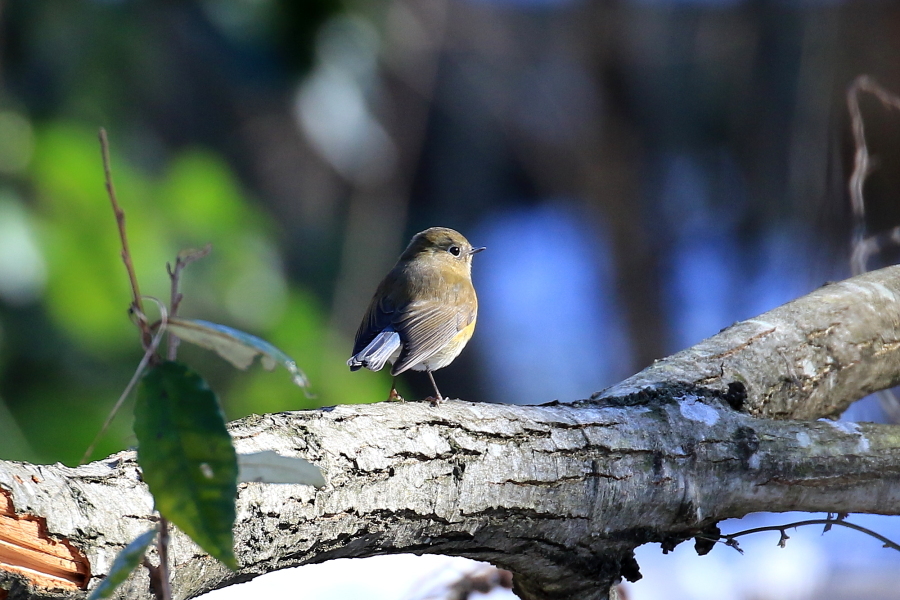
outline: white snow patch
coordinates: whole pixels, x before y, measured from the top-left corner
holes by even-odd
[[[811,444],[811,440],[808,434],[804,432],[797,432],[796,437],[797,441],[801,447],[806,448]]]

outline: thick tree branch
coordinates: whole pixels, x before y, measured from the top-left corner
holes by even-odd
[[[595,396],[602,399],[632,394],[641,389],[683,382],[725,391],[730,383],[741,382],[748,392],[745,410],[751,414],[779,418],[805,419],[839,415],[854,401],[872,392],[898,385],[900,376],[900,266],[894,266],[823,286],[810,294],[749,320],[738,323],[688,349],[663,360]]]
[[[657,541],[671,544],[692,537],[719,520],[759,511],[900,512],[900,431],[891,426],[765,420],[748,416],[684,389],[673,400],[649,396],[645,405],[616,407],[576,406],[519,407],[449,402],[435,409],[426,404],[385,404],[253,417],[232,424],[237,446],[243,452],[271,449],[312,459],[325,469],[329,485],[318,492],[306,486],[243,485],[239,495],[236,540],[241,572],[233,575],[176,532],[172,544],[175,596],[181,598],[257,574],[302,563],[388,552],[431,552],[457,554],[491,562],[514,571],[519,591],[540,590],[543,598],[602,598],[605,587],[622,572],[634,576],[630,551],[642,542]],[[17,511],[46,516],[48,530],[81,550],[90,561],[93,577],[102,576],[120,547],[153,525],[152,504],[131,453],[74,469],[6,463],[0,472],[0,485],[11,490]],[[122,598],[150,598],[145,575],[139,572],[122,591]],[[10,597],[41,597],[30,592]]]
[[[900,513],[900,428],[889,426],[774,420],[735,410],[739,394],[722,392],[737,380],[747,386],[744,407],[757,414],[819,416],[898,378],[896,293],[900,288],[900,269],[894,267],[837,284],[727,331],[655,366],[591,401],[534,407],[494,405],[450,401],[438,407],[416,403],[388,403],[251,417],[231,424],[239,452],[269,449],[310,459],[322,467],[329,485],[318,491],[306,486],[241,485],[235,547],[242,570],[232,574],[175,531],[171,547],[175,598],[183,598],[280,568],[337,558],[396,552],[456,553],[512,569],[517,592],[523,599],[607,598],[610,584],[620,577],[638,577],[633,548],[656,540],[669,547],[695,536],[709,536],[719,520],[759,511],[807,511]],[[96,585],[122,546],[153,525],[152,502],[130,452],[77,468],[0,463],[0,489],[7,490],[16,513],[46,519],[46,532],[88,558],[88,585]],[[10,589],[9,598],[75,597],[78,592],[35,587],[18,571],[0,570],[0,586]],[[146,573],[139,570],[119,592],[121,598],[150,598]]]

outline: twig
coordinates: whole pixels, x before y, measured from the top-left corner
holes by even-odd
[[[161,315],[160,325],[152,339],[150,344],[145,350],[144,354],[131,379],[107,417],[101,428],[93,440],[88,447],[81,459],[79,465],[85,464],[89,459],[96,445],[107,429],[111,422],[134,387],[149,363],[154,359],[155,352],[166,329],[167,317],[165,305],[154,298],[148,296],[148,299],[152,300],[158,305]],[[146,320],[143,316],[140,316],[139,318]]]
[[[99,135],[106,187],[115,216],[119,232],[122,249],[121,255],[127,271],[132,292],[132,308],[139,316],[139,325],[142,335],[142,341],[145,349],[151,344],[152,336],[146,321],[142,316],[144,312],[138,283],[128,244],[125,223],[125,214],[118,203],[112,180],[109,153],[109,144],[105,128],[100,128]]]
[[[851,265],[854,265],[853,269],[859,268],[863,270],[858,273],[854,272],[854,275],[859,274],[867,270],[867,262],[869,257],[879,253],[883,249],[890,246],[900,246],[900,226],[897,226],[892,229],[869,236],[854,242],[851,257]]]
[[[163,600],[162,593],[163,595],[162,586],[160,583],[160,575],[159,568],[151,563],[148,557],[145,555],[140,563],[148,570],[150,581],[150,588],[156,600]]]
[[[854,169],[849,180],[848,185],[854,222],[850,263],[852,275],[857,275],[867,271],[868,259],[889,244],[900,245],[900,227],[896,227],[889,232],[867,236],[865,216],[865,200],[863,191],[865,180],[873,170],[866,141],[864,123],[859,105],[859,96],[861,92],[868,92],[878,98],[885,107],[900,110],[900,97],[889,92],[867,75],[863,75],[856,78],[847,93],[847,100],[855,146]],[[882,407],[892,422],[900,422],[900,400],[891,389],[876,392]]]
[[[204,248],[197,250],[188,250],[180,252],[176,258],[174,269],[168,262],[166,268],[171,281],[170,312],[171,317],[175,317],[182,298],[182,294],[178,291],[181,271],[189,264],[204,257],[211,251],[211,245],[207,244]],[[159,532],[157,543],[159,559],[158,576],[161,592],[162,600],[171,600],[172,596],[169,572],[168,549],[169,541],[168,520],[161,514],[158,528]],[[177,358],[178,337],[170,332],[168,340],[167,359],[173,361]],[[160,327],[160,332],[165,329],[165,318],[163,318]]]
[[[142,306],[142,300],[128,244],[125,223],[125,214],[118,203],[111,175],[108,138],[105,129],[101,127],[99,135],[106,187],[116,219],[122,248],[121,255],[127,271],[132,291],[132,312],[137,316],[145,353],[129,384],[117,402],[98,435],[89,447],[82,462],[90,455],[98,439],[104,432],[145,368],[156,358],[155,353],[162,335],[166,328],[167,317],[164,305],[158,302],[161,314],[161,325],[153,336]],[[150,572],[151,582],[155,583],[153,592],[158,600],[171,600],[172,596],[169,577],[168,556],[169,533],[167,520],[160,514],[158,540],[159,567],[153,567],[146,559],[144,563]],[[177,273],[180,269],[179,264],[183,259],[179,256],[176,266],[176,274],[173,278],[173,297],[180,301],[177,291]],[[170,353],[174,359],[175,348],[170,345]],[[177,306],[177,302],[173,302],[173,306]]]
[[[814,525],[825,525],[824,533],[830,530],[834,525],[840,525],[868,535],[882,542],[884,547],[900,551],[900,545],[886,537],[865,527],[848,522],[844,520],[845,514],[839,514],[836,518],[815,519],[800,521],[782,525],[776,525],[753,528],[730,534],[723,534],[717,539],[704,537],[704,539],[721,542],[743,553],[737,543],[735,538],[751,534],[770,531],[778,531],[781,535],[778,543],[778,547],[784,547],[788,537],[785,530],[803,526]]]
[[[477,564],[462,574],[453,582],[442,584],[423,594],[419,593],[420,584],[412,585],[412,596],[418,599],[425,600],[433,598],[442,598],[446,600],[467,600],[476,592],[483,594],[487,594],[497,587],[512,589],[512,572],[487,564]],[[442,571],[449,568],[449,567],[427,574],[426,579],[436,579]]]
[[[183,295],[178,291],[181,271],[189,264],[206,256],[211,252],[211,244],[207,244],[204,248],[197,250],[191,249],[180,252],[176,258],[175,266],[173,269],[168,262],[166,268],[170,278],[171,284],[170,307],[170,313],[172,317],[176,316]],[[170,332],[168,340],[167,356],[168,360],[175,360],[177,353],[177,348],[180,340],[177,336]]]
[[[159,558],[159,565],[158,570],[161,600],[172,600],[172,595],[169,572],[169,565],[168,554],[169,538],[168,521],[164,516],[160,515],[158,527],[159,534],[157,538],[157,547]]]
[[[183,297],[178,290],[181,271],[189,264],[207,255],[211,250],[211,245],[207,244],[204,248],[197,250],[189,250],[180,252],[176,259],[174,269],[168,262],[166,268],[171,281],[170,300],[170,313],[172,317],[176,316],[178,308]],[[158,528],[159,534],[157,540],[157,545],[159,558],[158,577],[161,593],[161,600],[171,600],[172,596],[169,572],[168,549],[169,542],[168,521],[161,514]],[[170,332],[168,340],[167,359],[174,361],[177,356],[179,338]],[[163,316],[159,329],[160,334],[165,328],[166,320]]]
[[[512,589],[512,572],[490,565],[484,565],[465,574],[447,589],[450,593],[447,600],[467,600],[476,592],[483,594],[487,594],[498,587],[508,589]]]
[[[866,244],[865,203],[863,192],[864,181],[873,170],[868,148],[866,143],[864,123],[859,105],[860,92],[867,92],[875,96],[885,107],[900,110],[900,97],[888,92],[869,76],[863,75],[854,80],[847,93],[847,100],[855,146],[854,168],[848,184],[854,221],[854,227],[852,243],[853,253],[851,264],[852,274],[857,275],[867,271],[866,264],[871,252],[867,252],[867,248],[879,249],[877,245]]]

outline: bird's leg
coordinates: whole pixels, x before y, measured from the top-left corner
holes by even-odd
[[[397,391],[395,386],[395,382],[396,378],[392,376],[392,382],[390,392],[388,397],[388,401],[396,401],[405,402],[405,400]]]
[[[432,384],[435,391],[435,396],[427,399],[434,405],[437,405],[444,400],[437,386],[435,381],[431,370],[425,370]]]

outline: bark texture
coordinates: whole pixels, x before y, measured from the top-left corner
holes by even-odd
[[[900,377],[900,267],[895,266],[865,274],[837,283],[830,283],[807,295],[752,319],[735,324],[694,346],[661,361],[596,395],[600,399],[628,395],[645,388],[682,382],[724,391],[736,381],[745,387],[747,394],[746,411],[754,415],[784,418],[805,419],[839,415],[854,401],[872,392],[898,385]]]
[[[632,549],[653,540],[670,547],[687,539],[714,533],[717,521],[759,511],[819,511],[900,514],[900,430],[895,426],[779,420],[756,415],[811,417],[833,414],[854,399],[897,380],[897,303],[900,269],[891,268],[821,289],[807,297],[730,329],[656,365],[591,400],[534,407],[495,405],[450,401],[436,408],[424,403],[389,403],[250,417],[231,424],[238,452],[268,450],[309,459],[322,467],[329,485],[320,490],[296,485],[241,484],[235,533],[240,571],[232,574],[176,531],[171,550],[176,598],[184,598],[277,569],[335,558],[400,552],[456,554],[490,562],[514,571],[516,591],[523,599],[605,599],[614,580],[640,576]],[[152,502],[130,452],[78,468],[0,462],[0,488],[8,491],[16,514],[46,519],[47,534],[83,554],[90,563],[89,588],[97,584],[122,546],[153,525]],[[84,592],[36,587],[19,573],[0,570],[0,588],[8,589],[10,598],[72,598]],[[119,591],[120,598],[151,598],[145,570],[139,569]]]

